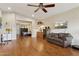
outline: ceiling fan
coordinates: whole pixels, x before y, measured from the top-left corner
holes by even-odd
[[[44,8],[55,7],[55,4],[53,4],[43,5],[43,3],[39,3],[39,5],[35,5],[27,4],[27,6],[39,7],[33,12],[37,12],[40,8],[41,9],[46,13],[47,13],[47,10]]]

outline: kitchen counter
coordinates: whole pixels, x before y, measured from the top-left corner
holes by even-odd
[[[6,41],[11,40],[11,33],[7,34],[3,34],[2,38],[4,38],[1,40]]]

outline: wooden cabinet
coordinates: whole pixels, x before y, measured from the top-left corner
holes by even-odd
[[[43,32],[37,32],[37,39],[42,40],[43,40]]]

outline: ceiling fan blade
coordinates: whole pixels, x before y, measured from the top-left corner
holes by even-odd
[[[44,4],[42,3],[38,3],[42,5]]]
[[[39,7],[36,5],[27,4],[27,6],[28,6]]]
[[[42,6],[43,6],[43,3],[38,4]]]
[[[34,12],[36,12],[40,9],[38,7]]]
[[[41,9],[46,13],[48,11],[44,8]]]
[[[48,5],[44,5],[45,8],[51,7],[55,7],[55,4],[52,4]]]

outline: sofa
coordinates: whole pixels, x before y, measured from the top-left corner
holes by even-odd
[[[72,39],[73,38],[70,33],[51,33],[47,35],[47,41],[51,43],[56,44],[63,47],[67,47],[71,45]]]

